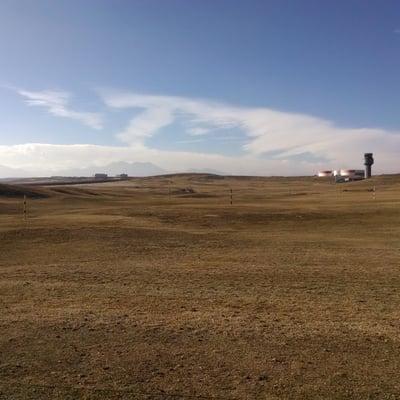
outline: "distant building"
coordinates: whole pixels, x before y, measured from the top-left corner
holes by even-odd
[[[328,177],[333,176],[333,171],[327,170],[325,171],[319,171],[317,175],[319,176],[317,177]]]
[[[335,181],[339,183],[342,182],[347,182],[352,181],[363,180],[365,177],[365,171],[363,170],[347,169],[342,169],[338,171],[334,171],[336,172],[335,177]]]
[[[352,181],[361,180],[365,178],[365,174],[364,170],[348,169],[339,169],[341,170],[337,170],[329,171],[331,170],[322,171],[318,172],[317,176],[320,177],[331,177],[331,176],[335,177],[335,181],[338,182],[347,182]]]
[[[104,173],[96,173],[94,176],[94,178],[100,180],[109,178],[108,177],[108,175]]]
[[[373,153],[365,153],[364,156],[365,173],[365,177],[366,179],[371,178],[372,174],[372,166],[374,163]]]
[[[365,171],[360,169],[344,169],[329,171],[322,171],[318,172],[317,177],[335,176],[335,183],[355,181],[371,178],[371,168],[374,163],[373,153],[364,153],[364,159]]]
[[[128,178],[128,174],[124,173],[117,175],[117,178],[123,179],[127,179]]]

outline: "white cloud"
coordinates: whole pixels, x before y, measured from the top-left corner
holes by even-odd
[[[189,127],[187,130],[188,133],[193,136],[198,136],[205,135],[211,132],[211,130],[210,128],[198,127]]]
[[[100,167],[116,161],[139,162],[152,162],[168,171],[187,171],[191,169],[199,169],[210,168],[230,174],[263,175],[295,175],[299,172],[313,174],[315,165],[307,162],[290,162],[283,160],[269,160],[256,158],[250,155],[238,157],[230,157],[221,155],[191,152],[169,151],[150,149],[142,146],[132,147],[123,147],[87,145],[61,145],[32,143],[12,146],[0,146],[0,156],[1,164],[25,170],[32,176],[39,176],[57,174],[57,172],[74,168],[83,168],[91,166],[96,166]]]
[[[125,108],[140,111],[117,136],[126,145],[116,146],[36,144],[26,144],[11,146],[0,146],[0,161],[6,166],[28,170],[35,175],[79,167],[100,166],[116,161],[133,161],[152,162],[169,171],[210,168],[227,173],[258,175],[291,175],[314,174],[318,169],[362,167],[363,152],[374,152],[376,161],[374,172],[397,172],[398,156],[400,149],[400,133],[382,129],[337,127],[333,122],[312,116],[278,111],[266,108],[239,107],[213,101],[172,96],[157,96],[132,93],[104,92],[100,95],[110,108],[121,109]],[[231,140],[242,146],[243,155],[233,157],[212,153],[214,149],[210,147],[210,153],[169,151],[150,148],[146,141],[151,136],[162,133],[162,129],[176,121],[183,122],[181,126],[186,127],[187,139],[194,141],[200,140],[207,141],[210,134],[221,140]],[[30,105],[47,107],[51,113],[61,116],[72,115],[67,106],[69,95],[61,92],[30,92],[22,91]],[[186,141],[183,137],[180,144]]]
[[[190,139],[180,140],[176,141],[176,143],[183,144],[188,144],[204,142],[204,138],[193,138],[195,139]]]
[[[172,123],[171,119],[185,118],[190,123],[190,127],[186,132],[190,135],[219,134],[230,129],[241,130],[246,139],[243,149],[247,155],[255,158],[268,157],[273,160],[288,161],[306,155],[315,160],[325,160],[324,164],[325,168],[361,166],[363,152],[374,152],[382,156],[378,162],[383,170],[392,170],[397,162],[400,145],[400,132],[392,132],[382,129],[360,128],[342,128],[327,120],[303,114],[283,112],[265,108],[254,108],[238,107],[207,100],[196,100],[188,98],[172,96],[160,96],[132,93],[110,92],[104,92],[100,95],[108,106],[116,108],[140,108],[151,114],[152,110],[162,109],[166,111],[168,123]],[[158,133],[163,124],[154,124],[153,129],[147,131],[147,137]],[[315,165],[316,169],[322,162],[317,161]],[[136,123],[134,118],[131,124]]]
[[[152,136],[160,129],[168,125],[174,121],[174,116],[170,109],[161,106],[147,109],[131,120],[127,128],[122,132],[118,134],[118,138],[124,142],[133,145],[143,144],[145,139]]]
[[[102,129],[102,119],[99,113],[83,112],[79,112],[69,109],[68,104],[71,96],[68,92],[54,91],[39,91],[35,92],[23,90],[17,90],[18,93],[26,99],[26,103],[31,106],[37,106],[47,108],[51,114],[60,117],[69,118],[80,122],[94,129]]]

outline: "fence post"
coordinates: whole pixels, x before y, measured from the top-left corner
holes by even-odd
[[[24,195],[23,204],[23,215],[24,221],[27,221],[27,200],[26,195]]]

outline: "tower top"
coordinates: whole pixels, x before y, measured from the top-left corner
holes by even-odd
[[[369,166],[373,165],[374,163],[373,153],[365,153],[364,156],[364,165]]]

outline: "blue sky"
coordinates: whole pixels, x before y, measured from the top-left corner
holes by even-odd
[[[229,173],[280,174],[311,173],[319,168],[360,166],[363,151],[377,151],[377,168],[391,173],[396,170],[395,160],[400,146],[400,3],[396,1],[274,1],[96,0],[77,1],[1,0],[0,8],[0,165],[40,171],[45,160],[47,169],[54,171],[93,164],[102,165],[115,161],[151,161],[168,170],[181,170],[193,168],[213,168]]]

